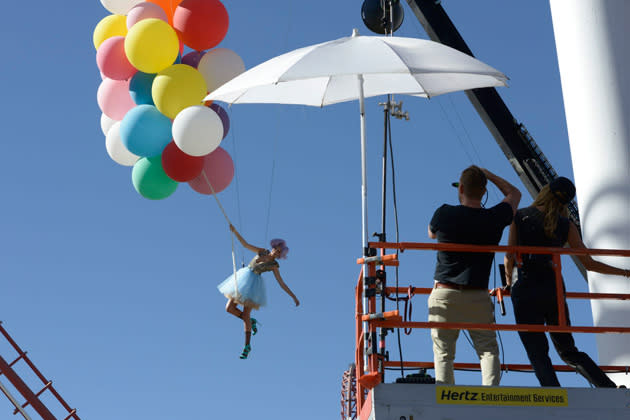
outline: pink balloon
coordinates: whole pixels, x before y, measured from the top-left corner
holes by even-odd
[[[99,69],[105,77],[116,80],[126,80],[132,77],[138,71],[131,64],[127,58],[124,48],[124,42],[125,38],[121,36],[107,38],[99,47],[96,56],[97,65]]]
[[[100,108],[103,113],[110,118],[120,122],[128,111],[135,106],[135,104],[129,92],[129,80],[116,80],[105,78],[101,83],[97,92],[97,101]]]
[[[127,18],[126,22],[128,30],[136,23],[141,20],[149,18],[154,18],[159,19],[168,23],[168,18],[164,10],[159,5],[152,3],[147,2],[143,2],[138,4],[129,10],[127,14]]]
[[[197,192],[208,195],[212,194],[212,190],[208,184],[209,181],[216,194],[222,191],[231,183],[234,176],[234,166],[231,156],[223,149],[220,146],[211,153],[205,156],[202,173],[188,183]]]

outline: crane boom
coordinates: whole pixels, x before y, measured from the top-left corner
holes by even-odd
[[[471,90],[465,92],[473,106],[482,119],[521,180],[531,195],[535,197],[546,184],[559,176],[523,124],[517,121],[495,88],[480,88]],[[438,0],[407,0],[409,6],[432,40],[451,47],[469,55],[474,56],[457,29]],[[580,223],[578,209],[574,199],[569,205],[569,218],[580,228]],[[573,260],[585,279],[587,273],[580,261],[574,256]]]

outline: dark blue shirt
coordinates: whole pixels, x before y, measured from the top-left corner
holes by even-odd
[[[438,243],[453,243],[483,245],[497,245],[501,238],[503,229],[512,222],[513,210],[510,204],[506,202],[502,202],[491,208],[474,208],[461,205],[455,206],[444,204],[435,211],[429,226],[431,230],[437,237]],[[438,251],[434,280],[482,288],[487,287],[494,253],[481,253]]]

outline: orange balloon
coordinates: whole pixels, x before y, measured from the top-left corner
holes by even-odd
[[[184,0],[146,0],[152,3],[159,5],[166,13],[168,18],[168,22],[172,25],[173,21],[173,17],[176,7]]]

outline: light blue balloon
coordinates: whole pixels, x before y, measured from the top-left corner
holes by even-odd
[[[170,119],[158,111],[156,107],[151,105],[138,105],[127,112],[120,124],[120,138],[125,147],[132,153],[138,156],[145,157],[150,157],[160,155],[164,149],[172,139],[171,127],[172,123]]]
[[[130,95],[135,103],[138,105],[146,104],[150,105],[154,105],[151,90],[153,81],[157,74],[149,74],[138,71],[131,79],[129,86]]]

